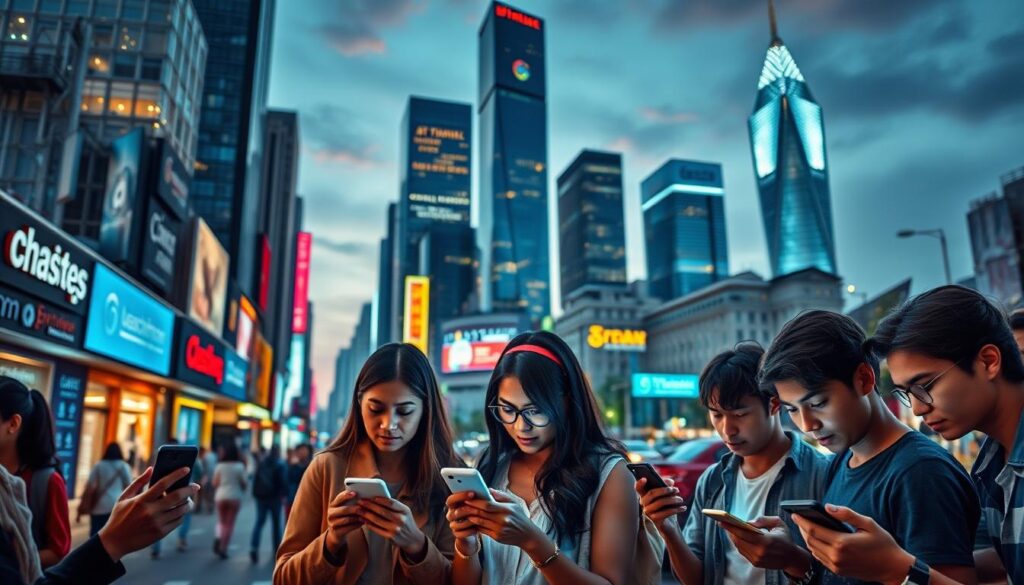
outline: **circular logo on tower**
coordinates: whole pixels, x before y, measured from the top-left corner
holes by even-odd
[[[22,306],[22,313],[21,317],[24,327],[31,329],[34,328],[36,321],[36,306],[32,303],[24,303]]]
[[[107,295],[105,300],[104,315],[104,330],[108,336],[113,336],[117,331],[119,327],[119,299],[116,293],[112,292]]]
[[[530,67],[528,63],[521,59],[518,59],[513,62],[512,67],[514,76],[520,81],[524,82],[528,80],[530,76]]]

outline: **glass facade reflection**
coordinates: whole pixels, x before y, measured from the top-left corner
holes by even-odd
[[[724,192],[721,168],[719,164],[677,160],[670,160],[641,183],[641,196],[647,260],[649,295],[666,301],[686,295],[727,277],[729,273],[724,207]]]
[[[800,71],[788,50],[773,31],[773,40],[768,50],[759,82],[756,104],[748,122],[754,168],[760,194],[763,219],[772,272],[776,277],[812,267],[834,274],[837,270],[822,109],[815,101]]]
[[[478,235],[481,310],[487,311],[525,311],[536,324],[550,312],[550,287],[548,225],[546,87],[544,64],[543,21],[495,1],[490,6],[480,31],[480,215]]]
[[[589,284],[627,284],[621,154],[584,150],[570,165],[557,180],[559,214],[561,297],[564,305],[567,296],[580,287]]]

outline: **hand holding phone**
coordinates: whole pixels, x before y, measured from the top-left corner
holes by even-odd
[[[442,478],[453,494],[460,492],[472,492],[479,498],[491,502],[495,501],[478,470],[471,468],[442,468],[440,471]]]
[[[669,487],[651,464],[647,463],[628,463],[627,468],[637,480],[643,479],[647,480],[645,486],[647,490]]]
[[[780,507],[791,514],[797,514],[806,519],[831,530],[838,532],[851,534],[857,531],[846,523],[838,520],[828,513],[823,505],[819,502],[815,500],[786,500],[779,503]]]
[[[198,453],[197,446],[181,445],[162,445],[158,451],[153,473],[149,482],[150,487],[161,479],[176,470],[185,467],[193,469]],[[169,493],[173,492],[190,484],[191,472],[172,484],[165,492]]]
[[[726,524],[748,532],[760,535],[765,534],[764,530],[725,511],[716,509],[708,509],[706,508],[701,511],[707,516],[721,524]]]
[[[362,499],[371,499],[377,497],[393,499],[386,484],[381,478],[345,478],[344,483],[346,489],[355,493]]]

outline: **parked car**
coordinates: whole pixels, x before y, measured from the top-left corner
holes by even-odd
[[[657,460],[662,459],[662,455],[644,440],[624,440],[623,443],[627,451],[627,457],[631,463],[649,462],[653,460]]]
[[[699,438],[682,443],[671,455],[664,459],[648,461],[664,479],[672,479],[675,485],[680,491],[680,496],[688,503],[692,501],[699,477],[706,469],[726,455],[729,451],[725,444],[717,438]]]

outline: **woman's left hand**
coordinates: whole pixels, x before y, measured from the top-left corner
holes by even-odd
[[[528,551],[546,537],[542,533],[528,516],[523,506],[503,492],[491,488],[490,492],[495,501],[491,502],[478,497],[467,501],[463,505],[474,510],[467,517],[468,521],[478,527],[479,532],[500,543],[518,547]]]
[[[409,557],[420,557],[426,547],[427,541],[425,534],[418,527],[412,512],[409,507],[397,500],[380,497],[359,500],[360,516],[365,522],[364,526],[384,538],[389,539]]]

